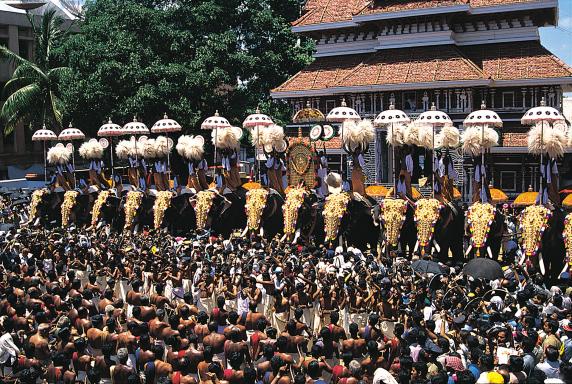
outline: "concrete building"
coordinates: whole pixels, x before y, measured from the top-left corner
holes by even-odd
[[[33,131],[27,127],[18,126],[11,135],[3,135],[4,128],[0,125],[0,179],[17,178],[23,177],[28,172],[43,173],[43,160],[41,143],[32,143],[31,138]],[[34,44],[34,39],[31,27],[25,10],[13,7],[27,2],[23,1],[0,1],[0,43],[25,58],[33,60]],[[76,17],[58,0],[45,0],[45,6],[29,11],[38,16],[49,7],[54,7],[65,20],[70,22]],[[0,90],[11,77],[13,70],[13,66],[6,62],[0,62]],[[37,129],[42,127],[32,127]]]
[[[531,186],[538,188],[538,160],[526,152],[526,127],[521,126],[520,118],[527,109],[538,105],[543,97],[550,106],[563,110],[563,92],[569,91],[572,84],[572,69],[541,45],[539,27],[558,25],[558,0],[307,0],[301,17],[293,23],[293,31],[316,40],[315,61],[271,92],[273,98],[287,101],[296,111],[309,104],[325,113],[339,105],[343,98],[364,117],[372,118],[393,103],[414,118],[435,103],[437,108],[449,114],[457,126],[461,126],[464,118],[484,102],[504,119],[504,127],[500,130],[501,146],[492,149],[490,162],[493,183],[513,197]],[[384,133],[380,133],[380,143],[370,149],[368,183],[387,183],[391,174],[391,155],[383,141]],[[460,185],[466,199],[470,194],[470,181],[473,169],[459,151],[456,157],[462,174]],[[569,159],[564,158],[561,175],[572,174]],[[340,151],[338,143],[331,153]]]

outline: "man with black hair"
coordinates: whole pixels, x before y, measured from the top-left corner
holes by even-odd
[[[546,375],[547,378],[559,378],[560,369],[559,350],[550,345],[545,348],[545,361],[540,363],[536,365],[536,369],[543,371]]]

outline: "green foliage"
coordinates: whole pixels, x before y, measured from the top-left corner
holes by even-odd
[[[35,38],[35,62],[33,63],[19,56],[4,46],[0,46],[0,57],[6,59],[16,67],[12,77],[5,85],[3,92],[4,103],[0,112],[0,118],[5,125],[5,134],[10,134],[18,123],[28,124],[34,129],[40,128],[44,122],[47,126],[58,131],[62,126],[62,120],[64,108],[61,98],[60,86],[69,68],[54,65],[53,49],[57,46],[66,33],[61,28],[63,21],[53,10],[48,10],[39,21],[29,18]]]
[[[95,0],[87,3],[84,20],[78,33],[70,37],[58,51],[61,60],[68,63],[73,70],[67,75],[64,96],[68,112],[76,125],[92,135],[108,117],[121,124],[137,115],[150,125],[166,112],[181,123],[186,131],[197,131],[201,121],[218,110],[235,125],[240,125],[245,116],[260,104],[265,113],[279,112],[285,114],[283,106],[273,105],[269,111],[269,91],[281,83],[308,63],[313,45],[308,41],[297,42],[297,37],[290,30],[290,22],[298,17],[299,7],[297,0],[177,0],[171,1]]]

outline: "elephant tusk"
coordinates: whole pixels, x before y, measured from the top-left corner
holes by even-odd
[[[471,249],[472,251],[472,244],[469,244],[469,245],[466,252],[465,251],[465,256],[468,257],[468,254],[469,256]]]
[[[247,228],[246,226],[241,234],[241,237],[247,236],[246,235],[248,231],[248,225]]]
[[[280,242],[284,242],[287,236],[287,234],[285,234],[281,237]]]
[[[542,275],[545,275],[545,267],[542,255],[542,252],[539,252],[538,257],[539,261],[539,265],[540,269]]]
[[[559,277],[568,271],[569,265],[569,264],[570,263],[566,262],[562,270],[559,275]]]
[[[415,244],[415,246],[413,252],[413,253],[417,252],[417,251],[419,247],[419,241],[417,240]]]
[[[487,252],[490,258],[493,259],[493,256],[492,251],[488,245],[487,248]]]
[[[261,237],[264,237],[264,230],[262,226],[260,226],[260,232],[259,232]]]
[[[519,265],[520,265],[524,264],[526,257],[525,253],[524,255],[523,253],[522,256],[519,261]]]
[[[439,245],[436,241],[437,240],[433,240],[434,247],[437,252],[440,253],[441,251],[441,249]]]

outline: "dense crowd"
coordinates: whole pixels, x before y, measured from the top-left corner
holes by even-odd
[[[182,383],[278,384],[373,383],[377,384],[572,383],[572,287],[563,279],[560,286],[545,287],[541,274],[531,267],[521,267],[507,261],[504,266],[504,278],[493,281],[475,279],[462,275],[460,266],[444,266],[442,275],[414,272],[411,261],[400,257],[379,256],[375,250],[291,244],[237,236],[227,239],[195,234],[187,238],[176,238],[164,233],[114,234],[104,226],[90,233],[77,230],[11,229],[0,236],[2,279],[0,290],[1,337],[0,346],[1,382],[40,383]]]

